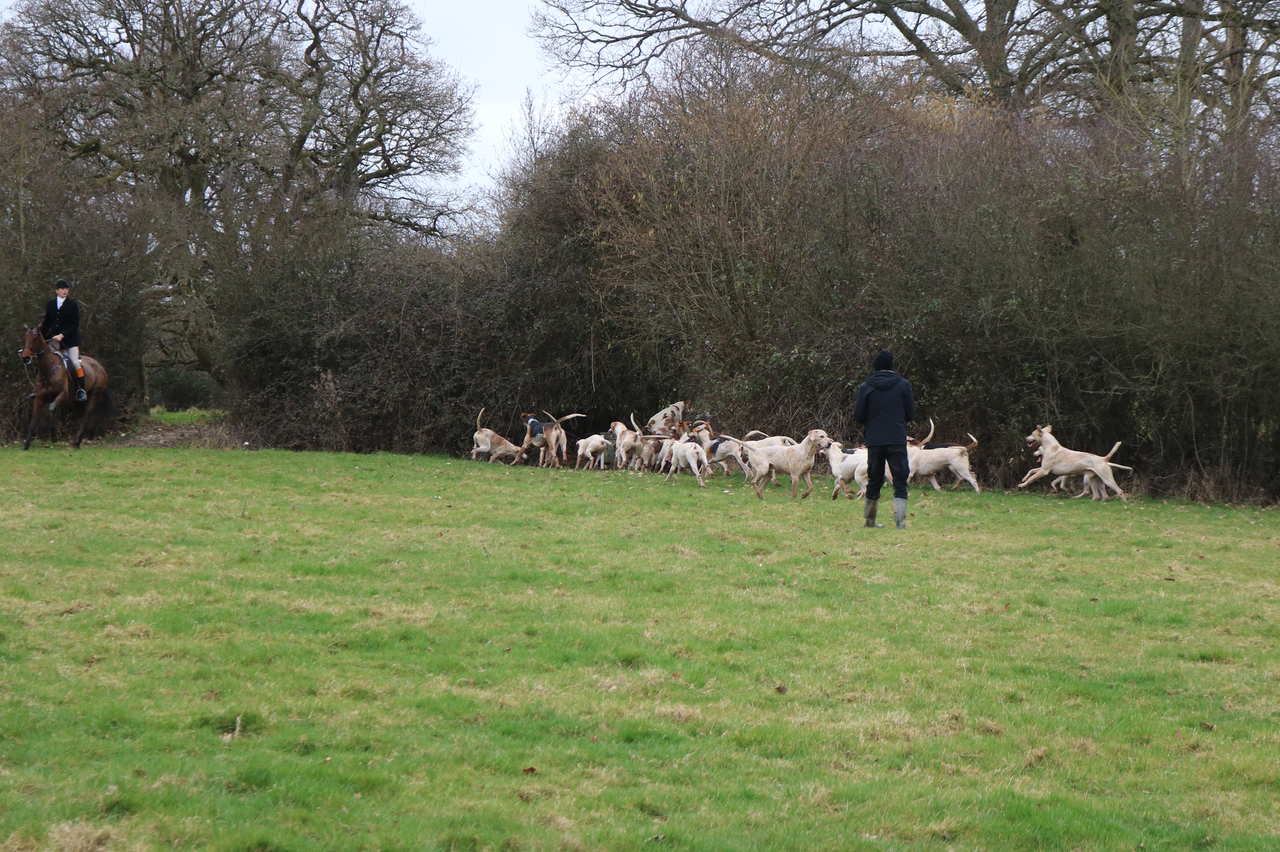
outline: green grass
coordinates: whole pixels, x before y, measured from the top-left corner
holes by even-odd
[[[143,422],[152,421],[173,426],[200,425],[216,422],[221,416],[223,412],[192,408],[182,411],[167,411],[163,406],[156,406],[151,409]]]
[[[95,448],[0,449],[4,507],[0,525],[0,849],[418,850],[429,849],[1272,850],[1280,830],[1280,575],[1280,522],[1275,511],[1135,500],[1100,504],[1033,494],[913,492],[908,532],[861,529],[861,504],[829,500],[829,478],[803,503],[777,487],[760,502],[738,476],[700,491],[690,478],[544,471],[433,457]]]

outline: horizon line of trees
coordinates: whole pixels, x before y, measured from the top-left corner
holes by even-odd
[[[1032,464],[1021,437],[1046,422],[1069,447],[1101,450],[1122,439],[1121,456],[1156,493],[1236,499],[1280,496],[1280,343],[1280,215],[1274,99],[1278,31],[1261,4],[1192,2],[796,3],[718,0],[694,8],[616,0],[546,1],[541,34],[559,55],[619,85],[614,96],[552,116],[529,104],[523,133],[483,210],[435,192],[431,179],[457,169],[471,127],[471,88],[433,58],[408,8],[389,0],[117,0],[90,8],[66,0],[24,0],[0,27],[0,95],[10,120],[0,127],[0,278],[11,327],[34,319],[55,277],[78,277],[89,351],[107,365],[118,393],[133,409],[173,396],[199,375],[244,432],[276,447],[467,452],[479,409],[493,428],[518,437],[520,411],[586,412],[579,434],[688,398],[720,430],[798,433],[815,425],[856,442],[851,402],[876,350],[891,348],[942,439],[978,435],[975,465],[985,483],[1011,485]],[[26,377],[16,359],[3,370],[11,435],[25,424]]]

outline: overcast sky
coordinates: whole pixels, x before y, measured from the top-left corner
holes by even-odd
[[[406,0],[423,22],[423,33],[431,39],[430,55],[450,64],[464,79],[477,85],[475,104],[477,128],[471,143],[471,153],[462,184],[487,184],[486,173],[506,158],[506,140],[514,124],[518,123],[526,91],[531,91],[536,103],[556,104],[560,96],[560,76],[550,66],[535,40],[527,34],[532,14],[539,4],[534,0]]]

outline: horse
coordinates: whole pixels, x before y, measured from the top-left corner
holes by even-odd
[[[30,327],[25,325],[24,345],[19,355],[25,365],[36,364],[37,376],[33,398],[32,415],[23,449],[28,450],[43,416],[48,415],[51,438],[56,437],[55,410],[62,403],[74,400],[74,384],[61,355],[49,347],[38,327]],[[91,357],[81,356],[81,365],[85,374],[86,402],[73,404],[83,407],[83,414],[78,432],[71,443],[72,448],[79,448],[83,437],[90,424],[97,419],[93,415],[103,413],[108,406],[107,373],[100,363]]]

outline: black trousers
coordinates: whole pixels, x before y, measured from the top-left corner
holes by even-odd
[[[887,462],[892,477],[894,497],[904,499],[908,497],[907,483],[910,472],[906,444],[897,446],[868,446],[868,482],[866,494],[867,500],[879,500],[884,481],[884,470]]]

